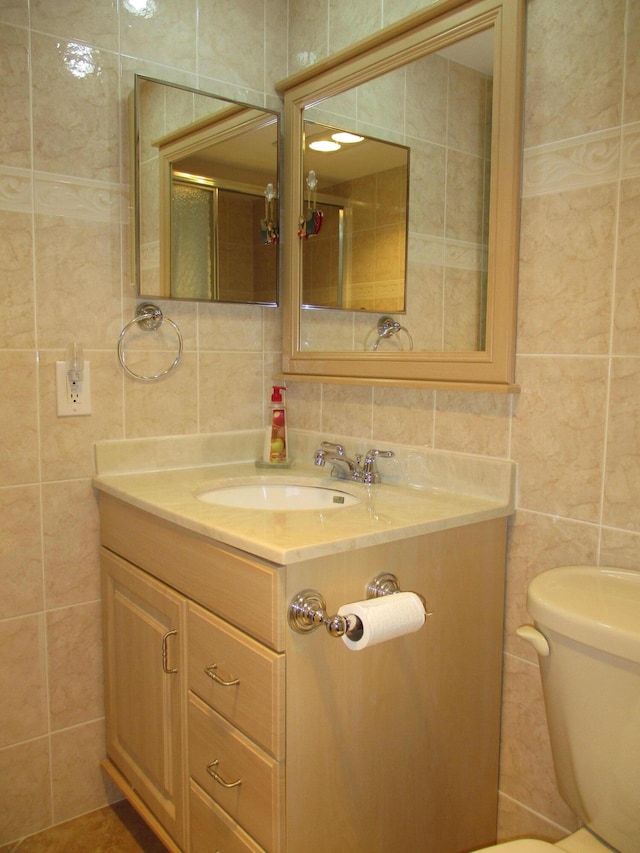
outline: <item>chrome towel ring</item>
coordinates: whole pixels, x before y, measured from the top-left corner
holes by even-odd
[[[132,378],[138,381],[147,382],[157,381],[169,373],[179,363],[183,349],[183,337],[176,323],[168,317],[164,316],[160,308],[151,303],[141,303],[137,308],[135,316],[123,327],[118,339],[117,350],[120,363],[125,372]],[[170,365],[164,370],[156,374],[148,375],[137,374],[126,365],[126,355],[124,345],[125,336],[132,326],[137,325],[144,331],[157,331],[163,322],[167,322],[175,331],[178,341],[178,348],[176,356]]]
[[[377,351],[381,342],[388,340],[402,332],[406,335],[409,351],[413,351],[413,339],[407,328],[389,316],[381,316],[375,328],[370,330],[365,341],[365,350],[367,350],[370,339],[372,335],[377,333],[378,338],[373,341],[372,351]],[[400,350],[404,349],[400,343],[399,345]]]

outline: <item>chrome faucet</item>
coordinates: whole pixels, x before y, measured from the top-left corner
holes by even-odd
[[[373,449],[367,452],[363,463],[361,454],[356,455],[354,460],[347,457],[342,445],[326,441],[322,441],[320,448],[315,451],[313,464],[322,467],[329,461],[334,462],[331,475],[337,477],[367,484],[379,483],[381,478],[376,465],[376,458],[381,457],[389,458],[394,456],[393,451],[382,451]],[[337,463],[341,463],[345,466],[346,470],[340,467]]]

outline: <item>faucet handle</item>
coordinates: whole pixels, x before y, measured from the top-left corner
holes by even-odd
[[[386,458],[390,458],[395,455],[393,451],[372,449],[368,451],[365,457],[363,468],[364,477],[363,481],[370,484],[380,482],[380,475],[376,467],[376,459],[380,457]]]
[[[321,441],[321,447],[334,450],[340,457],[345,455],[344,447],[340,444],[334,443],[327,441]]]
[[[391,458],[395,455],[393,451],[388,450],[382,451],[383,450],[372,449],[367,452],[365,459],[365,461],[370,461],[374,462],[377,457]]]

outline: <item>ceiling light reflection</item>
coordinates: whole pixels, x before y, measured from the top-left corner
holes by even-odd
[[[124,0],[124,7],[131,13],[139,17],[150,18],[154,16],[157,10],[156,4],[156,0]]]
[[[66,44],[58,43],[57,46],[58,50],[61,54],[64,64],[72,75],[77,78],[82,79],[92,76],[99,76],[102,72],[102,67],[99,60],[100,53],[87,45],[70,42]]]
[[[339,143],[350,144],[354,144],[360,142],[364,140],[363,136],[352,133],[345,131],[340,131],[332,134],[331,138],[335,141]]]
[[[309,143],[309,148],[316,151],[325,152],[333,152],[339,150],[341,146],[339,143],[331,140],[316,140]]]

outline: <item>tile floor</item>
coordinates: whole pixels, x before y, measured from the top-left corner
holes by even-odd
[[[88,814],[7,845],[0,847],[0,853],[141,853],[166,853],[166,849],[127,802],[121,801],[113,805]]]

